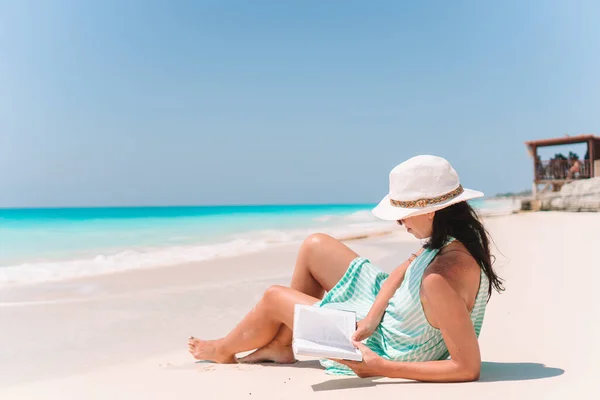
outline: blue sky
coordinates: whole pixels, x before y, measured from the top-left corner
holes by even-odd
[[[63,206],[378,202],[387,189],[387,174],[394,165],[416,154],[434,154],[448,158],[458,171],[465,186],[484,190],[486,194],[530,188],[533,170],[523,142],[531,139],[600,132],[600,3],[593,1],[414,1],[212,1],[0,1],[0,206]]]

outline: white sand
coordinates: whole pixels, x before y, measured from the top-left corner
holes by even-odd
[[[524,398],[597,398],[600,351],[600,315],[597,296],[600,264],[600,214],[535,213],[493,218],[486,222],[500,251],[496,267],[506,280],[507,292],[493,297],[489,305],[480,339],[484,363],[480,382],[460,384],[434,384],[385,379],[340,378],[326,375],[314,360],[305,359],[292,366],[244,365],[220,365],[194,362],[186,351],[187,336],[214,338],[225,334],[250,309],[270,284],[288,284],[298,245],[287,245],[257,254],[190,265],[123,273],[74,281],[0,290],[0,399],[233,399],[244,398],[275,399],[326,398],[363,399],[368,397],[426,399],[483,397],[487,399]],[[357,251],[389,271],[420,244],[403,234],[348,242]]]

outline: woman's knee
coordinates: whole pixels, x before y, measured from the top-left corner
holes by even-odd
[[[266,289],[263,296],[263,300],[264,300],[268,303],[275,301],[282,296],[283,293],[287,288],[283,286],[279,285],[272,285]]]
[[[278,285],[273,285],[265,290],[262,300],[261,299],[262,305],[267,311],[269,317],[279,320],[284,317],[281,313],[288,309],[290,305],[298,302],[298,300],[293,297],[295,291],[289,287]]]
[[[340,241],[326,234],[320,233],[310,234],[304,241],[303,244],[303,249],[306,251],[314,251]]]

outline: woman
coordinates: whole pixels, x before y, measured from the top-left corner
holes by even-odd
[[[274,286],[269,288],[253,310],[224,338],[212,341],[189,338],[189,350],[196,359],[225,363],[237,363],[236,353],[258,349],[239,362],[273,361],[279,363],[291,363],[295,361],[291,345],[294,304],[355,310],[359,321],[353,340],[364,356],[362,362],[339,360],[321,360],[328,373],[354,375],[361,377],[380,376],[439,382],[471,381],[479,379],[481,360],[478,340],[486,305],[493,288],[503,290],[501,281],[493,270],[487,233],[466,200],[482,197],[484,193],[462,188],[456,172],[445,159],[432,156],[416,156],[395,167],[389,175],[389,193],[372,212],[380,219],[396,221],[417,238],[429,239],[424,246],[390,274],[385,273],[335,239],[322,234],[310,235],[300,248],[290,287]]]

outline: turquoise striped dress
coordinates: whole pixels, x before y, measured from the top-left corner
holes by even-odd
[[[408,267],[403,281],[389,302],[381,322],[372,335],[362,342],[377,354],[389,360],[400,361],[426,361],[447,359],[449,355],[440,331],[429,324],[424,313],[420,299],[420,288],[424,271],[441,249],[425,249]],[[358,321],[365,318],[382,286],[389,275],[372,265],[367,258],[358,257],[351,262],[347,271],[338,283],[314,306],[355,311]],[[488,287],[488,280],[482,268],[479,288],[474,307],[470,315],[477,337],[480,333],[487,303]],[[328,374],[341,375],[354,375],[354,371],[343,365],[326,359],[321,361]],[[451,238],[446,244],[455,239]]]

